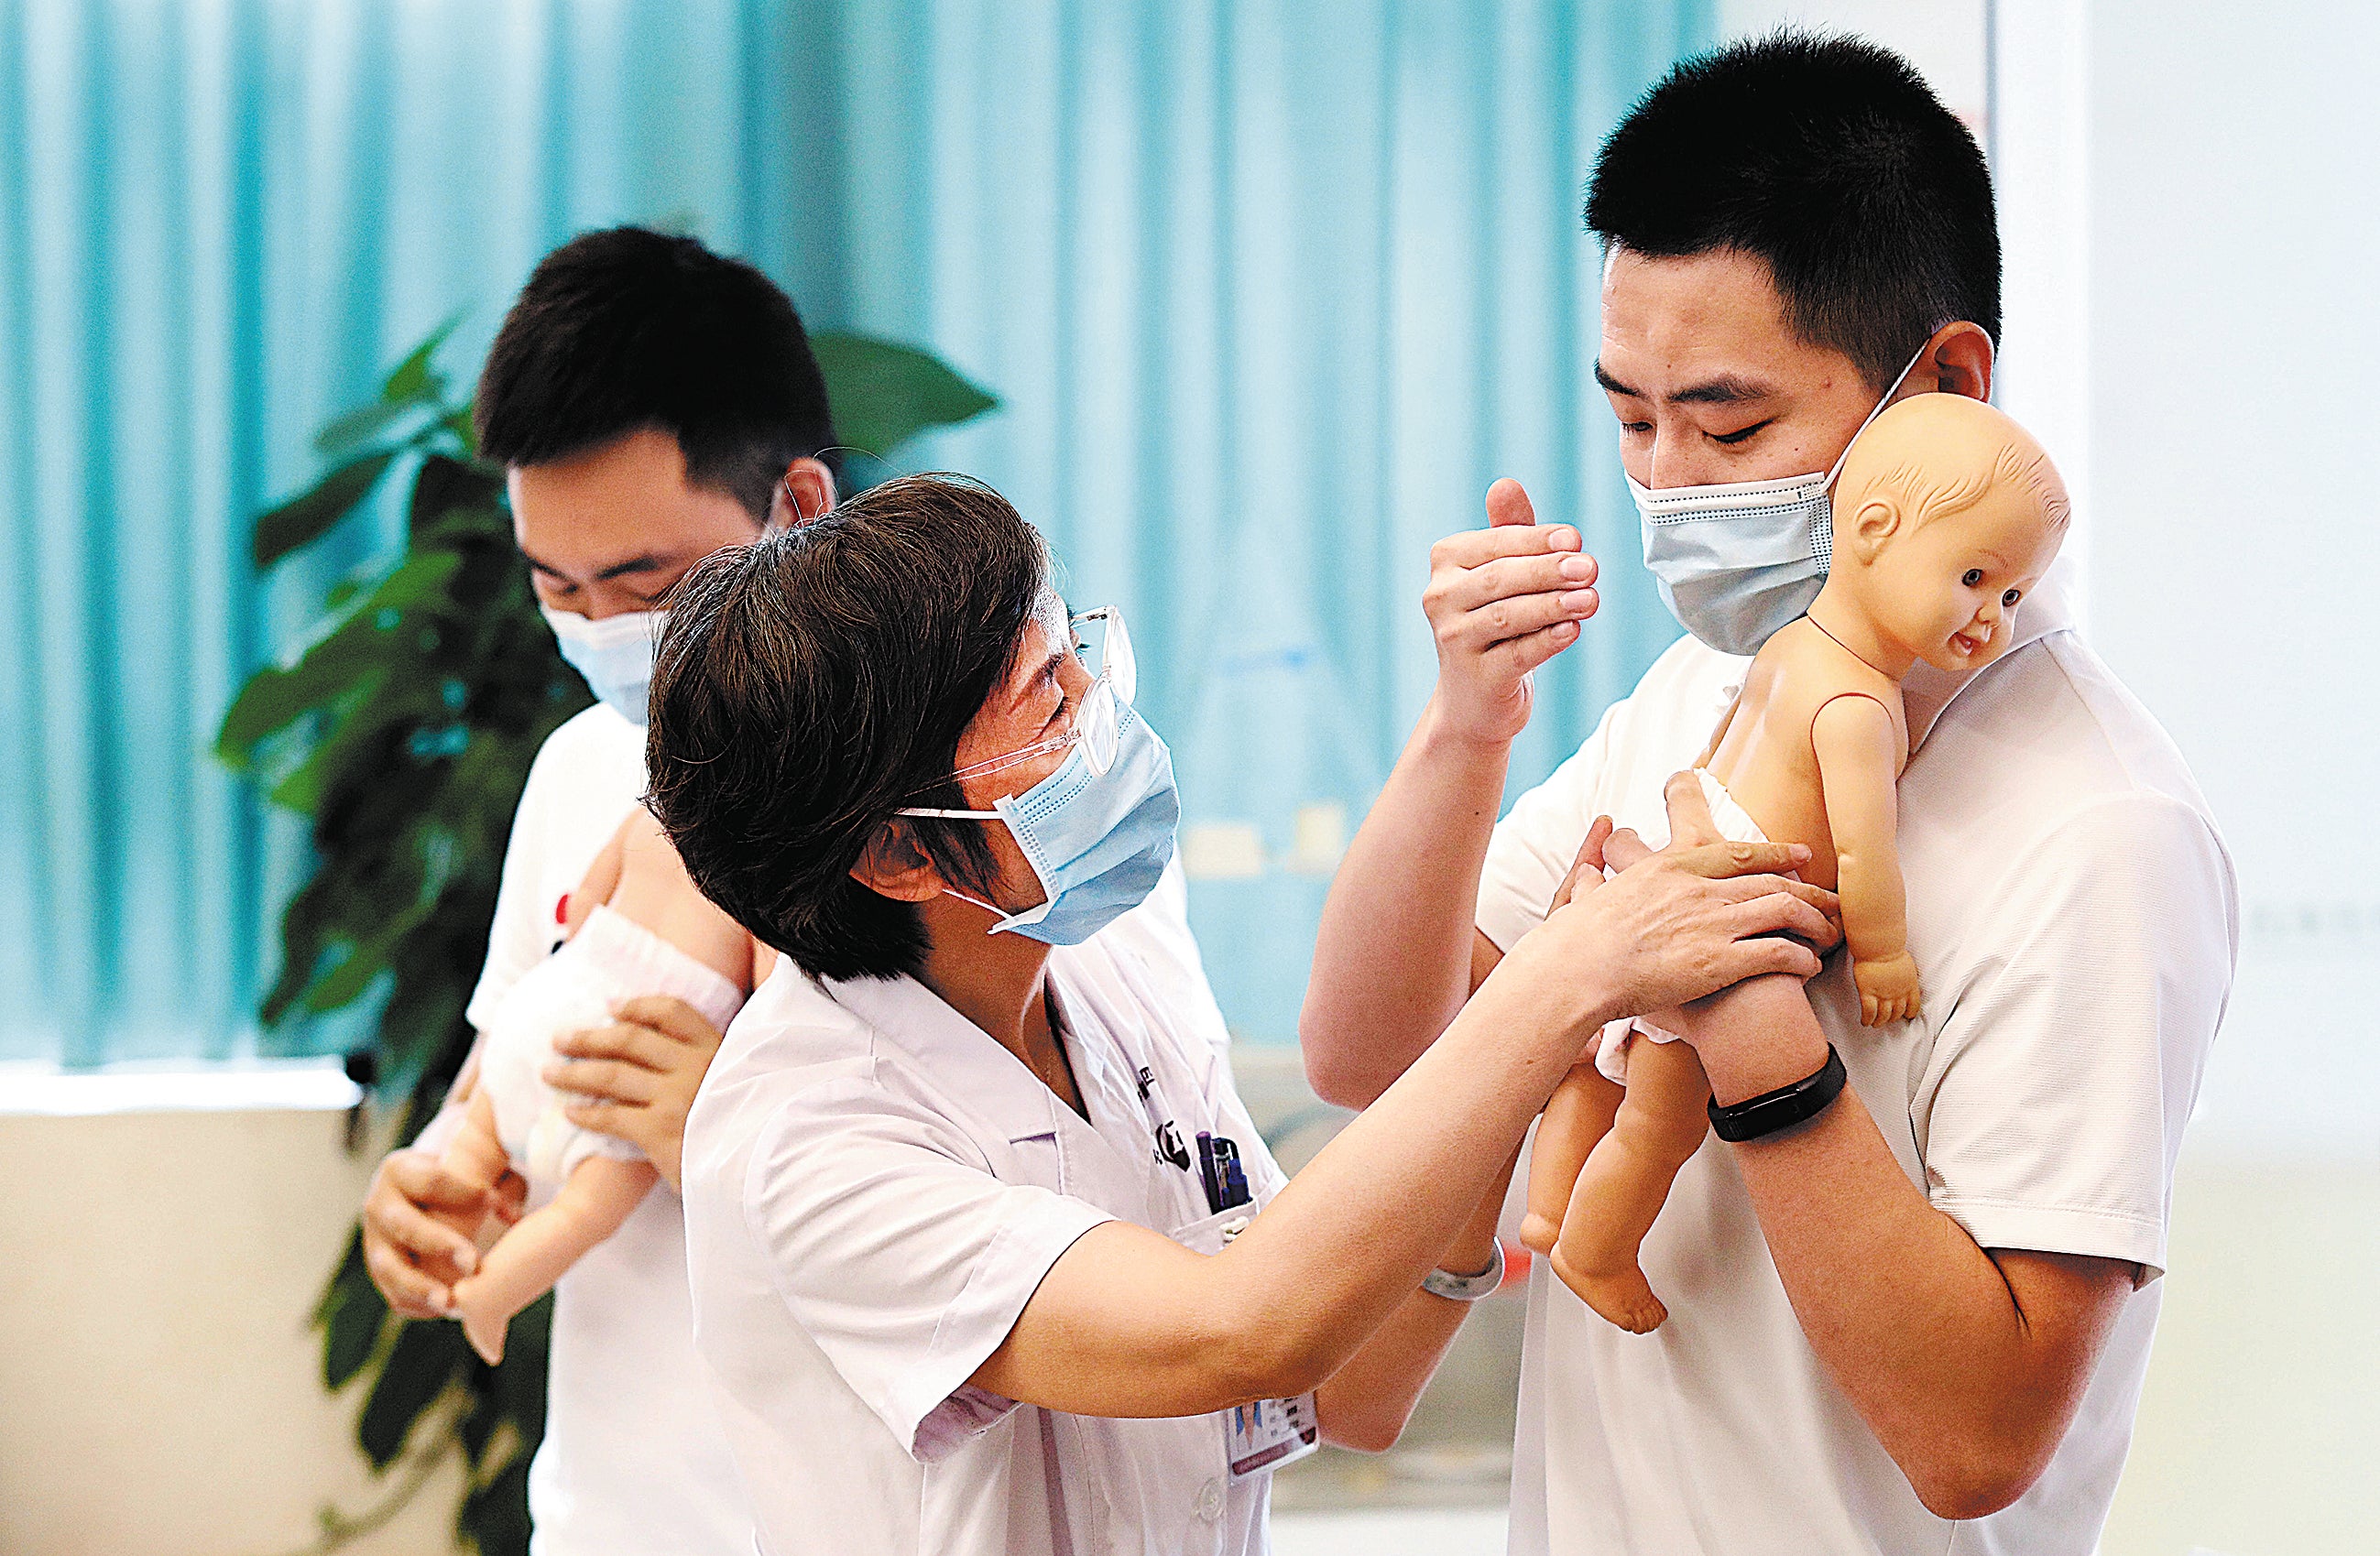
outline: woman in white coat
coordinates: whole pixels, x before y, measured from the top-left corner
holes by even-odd
[[[1232,1091],[1221,1027],[1189,950],[1132,912],[1168,875],[1177,811],[1165,746],[1133,711],[1130,643],[1113,611],[1070,619],[1050,589],[1041,540],[994,492],[951,477],[909,477],[698,567],[675,596],[652,687],[650,800],[704,892],[789,959],[744,1008],[714,1062],[686,1130],[684,1185],[698,1347],[712,1374],[766,1552],[871,1556],[1262,1551],[1270,1470],[1321,1438],[1373,1448],[1391,1442],[1473,1297],[1495,1285],[1494,1213],[1524,1130],[1604,1021],[1670,1007],[1755,973],[1817,970],[1806,941],[1830,942],[1825,896],[1779,878],[1793,854],[1668,856],[1611,877],[1583,868],[1575,899],[1517,946],[1429,1053],[1297,1176],[1284,1183]]]

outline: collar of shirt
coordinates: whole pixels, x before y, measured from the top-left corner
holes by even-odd
[[[1090,1002],[1066,979],[1063,952],[1052,956],[1047,973],[1054,1017],[1062,1010],[1062,1040],[1089,1117],[1079,1116],[1014,1054],[963,1016],[915,977],[825,982],[824,994],[900,1052],[941,1090],[958,1100],[1011,1143],[1052,1135],[1073,1141],[1077,1149],[1109,1156],[1111,1168],[1134,1164],[1128,1181],[1146,1177],[1138,1164],[1148,1154],[1136,1145],[1142,1113],[1125,1072],[1133,1067],[1131,1055],[1112,1051],[1114,1037],[1091,1012]]]
[[[2028,645],[2057,633],[2071,630],[2075,625],[2070,596],[2075,565],[2069,556],[2061,555],[2018,608],[2012,642],[1991,664],[1961,675],[1949,674],[1920,661],[1903,680],[1903,694],[1912,753],[1920,746],[1948,707],[1971,685]]]

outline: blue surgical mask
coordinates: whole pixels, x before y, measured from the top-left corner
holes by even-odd
[[[580,674],[595,695],[637,728],[644,728],[648,719],[648,694],[659,641],[666,622],[667,611],[648,611],[614,615],[598,621],[540,605],[540,611],[557,639],[562,657]]]
[[[1824,585],[1832,557],[1831,489],[1850,452],[1849,442],[1830,470],[1769,480],[1647,489],[1631,479],[1627,483],[1643,524],[1645,561],[1666,606],[1694,637],[1720,652],[1750,657],[1778,630],[1805,613]],[[1852,441],[1883,409],[1925,352],[1922,346],[1854,432]]]
[[[1148,899],[1174,855],[1179,806],[1170,753],[1162,740],[1127,704],[1119,705],[1115,754],[1103,773],[1094,774],[1083,745],[1077,744],[1055,772],[1018,795],[1001,797],[990,813],[915,809],[901,814],[1001,820],[1008,826],[1044,890],[1043,902],[999,921],[989,933],[1009,932],[1057,947],[1081,944]]]

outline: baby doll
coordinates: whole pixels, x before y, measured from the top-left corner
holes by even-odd
[[[1730,839],[1804,842],[1814,853],[1803,877],[1837,891],[1864,1025],[1877,1026],[1918,1015],[1920,974],[1909,949],[1896,839],[1896,784],[1910,752],[1900,682],[1919,660],[1957,675],[1980,670],[2010,645],[2014,610],[2054,560],[2070,513],[2061,480],[2036,442],[2003,413],[1963,396],[1928,392],[1889,406],[1854,440],[1833,498],[1833,557],[1826,583],[1805,615],[1778,631],[1761,648],[1695,770],[1718,828]],[[1536,1138],[1524,1237],[1597,1313],[1627,1331],[1647,1333],[1667,1316],[1638,1265],[1638,1253],[1679,1170],[1703,1141],[1709,1090],[1695,1051],[1654,1022],[1638,1021],[1608,1028],[1594,1066],[1575,1068],[1548,1104]]]
[[[675,995],[723,1030],[774,957],[698,892],[660,826],[641,805],[632,812],[565,904],[567,941],[505,994],[490,1020],[462,1127],[444,1153],[444,1165],[467,1178],[493,1184],[510,1167],[528,1180],[531,1210],[492,1244],[473,1273],[455,1285],[451,1309],[475,1350],[492,1364],[499,1361],[509,1320],[551,1287],[579,1257],[618,1229],[657,1179],[657,1171],[631,1144],[569,1123],[559,1096],[540,1079],[557,1034],[606,1024],[619,1000],[648,995]]]

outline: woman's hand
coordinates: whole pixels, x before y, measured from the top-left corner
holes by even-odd
[[[1673,842],[1655,854],[1633,834],[1599,818],[1591,829],[1545,923],[1517,943],[1491,981],[1516,959],[1536,970],[1517,976],[1576,979],[1580,969],[1595,968],[1605,1009],[1596,1021],[1667,1011],[1751,977],[1779,971],[1807,979],[1819,970],[1819,954],[1841,937],[1834,894],[1791,878],[1786,873],[1808,862],[1811,852],[1801,845],[1729,842],[1719,836],[1692,775],[1681,775],[1667,790]]]
[[[564,1109],[572,1123],[631,1142],[642,1151],[673,1190],[679,1189],[684,1131],[687,1114],[723,1034],[689,1006],[675,997],[653,995],[623,1001],[610,1025],[561,1035],[553,1044],[559,1057],[543,1067],[546,1083],[579,1097]]]

